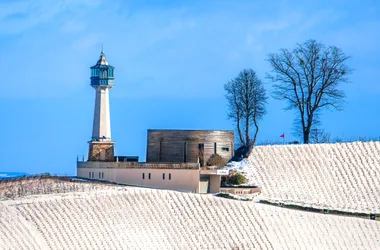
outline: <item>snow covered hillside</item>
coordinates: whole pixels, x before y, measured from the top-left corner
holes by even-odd
[[[74,192],[83,191],[81,192],[88,191],[98,189],[104,189],[108,187],[114,187],[114,185],[100,182],[96,183],[92,181],[87,181],[75,178],[65,177],[61,177],[42,175],[36,175],[34,176],[29,176],[22,178],[0,179],[0,200],[14,199],[31,195],[41,194]]]
[[[373,213],[380,213],[380,142],[355,142],[353,143],[329,144],[258,146],[254,148],[248,160],[249,166],[244,169],[251,185],[259,185],[262,189],[262,198],[267,200],[311,207],[332,209],[345,211]]]
[[[231,200],[205,195],[128,187],[119,187],[113,189],[109,188],[83,192],[74,192],[62,194],[50,194],[35,196],[29,196],[15,200],[0,201],[0,249],[310,249],[380,249],[380,222],[355,218],[304,212],[249,202]]]

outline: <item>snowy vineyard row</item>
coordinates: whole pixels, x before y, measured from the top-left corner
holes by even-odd
[[[0,223],[0,249],[153,249],[296,249],[305,249],[312,246],[316,249],[375,249],[380,246],[380,223],[373,221],[354,218],[303,212],[248,202],[229,200],[212,196],[161,190],[147,190],[136,188],[123,188],[123,190],[103,190],[56,195],[51,194],[38,197],[32,197],[19,201],[0,201],[1,218]]]
[[[380,213],[380,142],[356,142],[352,143],[330,144],[265,146],[254,148],[248,160],[249,166],[245,171],[250,183],[262,187],[262,197],[267,200],[311,207],[331,209],[354,212]]]
[[[102,189],[108,185],[89,183],[84,183],[73,181],[64,180],[60,180],[60,177],[45,177],[43,178],[23,178],[7,181],[4,180],[0,182],[0,201],[3,200],[13,199],[23,197],[30,195],[46,194],[57,193],[78,192],[82,192],[100,189]]]

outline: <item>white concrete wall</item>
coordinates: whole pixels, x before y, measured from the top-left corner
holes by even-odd
[[[165,169],[143,168],[77,168],[77,176],[80,177],[89,178],[89,173],[94,171],[94,179],[99,179],[99,172],[104,174],[104,180],[111,181],[117,183],[133,185],[147,187],[183,191],[199,193],[199,169]],[[141,178],[143,173],[145,174],[145,179]],[[163,173],[165,173],[165,179],[163,179]],[[169,174],[171,174],[171,180],[169,180]],[[149,179],[149,172],[151,175],[151,179]]]

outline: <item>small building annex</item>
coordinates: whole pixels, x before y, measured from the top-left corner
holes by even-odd
[[[220,191],[221,176],[229,173],[225,170],[207,169],[202,165],[214,154],[218,154],[228,160],[233,156],[234,148],[234,132],[230,130],[148,130],[146,157],[147,163],[138,162],[138,157],[114,156],[114,142],[111,138],[109,99],[109,91],[114,85],[114,68],[108,64],[103,50],[95,66],[91,67],[91,85],[95,90],[95,103],[92,136],[89,146],[88,161],[77,161],[77,177],[96,179],[137,186],[200,193],[216,193]]]

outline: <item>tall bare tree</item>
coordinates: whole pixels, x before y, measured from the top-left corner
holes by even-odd
[[[275,83],[274,85],[273,98],[281,100],[286,100],[289,105],[285,108],[289,110],[295,109],[301,124],[304,143],[309,143],[314,119],[320,112],[324,108],[340,110],[345,96],[344,92],[339,88],[341,84],[348,82],[347,75],[351,73],[352,69],[347,66],[346,62],[350,57],[343,53],[342,50],[334,46],[327,46],[314,40],[309,40],[301,44],[297,44],[295,49],[291,51],[282,48],[277,54],[272,53],[268,55],[268,60],[272,68],[272,73],[266,76]]]
[[[229,111],[228,114],[229,119],[232,119],[235,124],[239,140],[242,145],[251,147],[255,144],[259,130],[259,121],[266,113],[266,108],[265,106],[267,98],[266,91],[261,81],[257,76],[254,70],[250,69],[244,69],[239,73],[237,77],[229,81],[224,87],[226,94],[225,96],[228,102]],[[251,127],[255,126],[253,138],[251,138]]]

